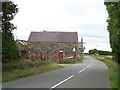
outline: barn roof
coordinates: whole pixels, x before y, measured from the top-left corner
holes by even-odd
[[[78,37],[77,32],[48,32],[44,31],[46,32],[31,32],[31,33],[28,40],[30,42],[78,42]]]

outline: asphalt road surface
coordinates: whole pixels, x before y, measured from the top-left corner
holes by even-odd
[[[57,88],[109,88],[108,71],[106,66],[102,62],[88,56],[85,56],[85,60],[81,63],[79,64],[75,64],[68,66],[68,67],[57,70],[50,72],[33,76],[31,76],[27,77],[12,81],[4,83],[2,86],[4,88],[48,88],[52,89]]]

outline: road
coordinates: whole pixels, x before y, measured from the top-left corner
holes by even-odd
[[[87,56],[85,56],[85,60],[82,63],[76,64],[71,65],[65,68],[64,68],[50,72],[38,75],[32,76],[27,77],[12,81],[4,83],[2,86],[4,87],[2,88],[48,88],[52,89],[57,88],[109,88],[108,71],[106,66],[102,62],[95,59],[91,57]]]

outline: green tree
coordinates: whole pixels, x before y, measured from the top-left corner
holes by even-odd
[[[15,15],[17,14],[18,10],[17,5],[16,5],[11,1],[8,2],[2,2],[2,13],[1,11],[2,19],[2,62],[4,63],[8,62],[12,60],[18,60],[19,58],[19,54],[18,49],[14,40],[14,37],[12,33],[13,30],[17,28],[15,27],[14,26],[10,21],[13,20]]]
[[[107,29],[109,33],[110,41],[111,46],[114,59],[115,60],[120,64],[120,3],[118,2],[105,2],[106,8],[106,9],[108,12],[109,16],[107,22],[108,22],[108,26]]]
[[[89,50],[89,54],[91,55],[99,52],[98,51],[95,47],[94,49]]]

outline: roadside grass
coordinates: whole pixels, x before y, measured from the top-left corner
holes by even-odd
[[[36,64],[33,65],[29,63],[29,64],[25,62],[24,62],[21,64],[25,63],[27,64],[23,64],[27,66],[22,66],[22,68],[18,66],[19,67],[15,66],[14,67],[16,68],[13,69],[13,66],[12,69],[8,70],[10,69],[8,69],[4,71],[4,70],[3,68],[2,77],[2,82],[10,81],[13,80],[24,77],[34,75],[43,73],[48,72],[62,68],[63,68],[63,66],[56,64],[50,61],[49,61],[42,63],[38,63],[38,65]],[[13,65],[9,63],[11,67],[12,66]],[[8,64],[7,66],[9,66]]]
[[[59,63],[62,64],[76,64],[82,62],[85,58],[84,57],[80,58],[81,57],[76,57],[75,59],[71,59],[59,60]]]
[[[5,82],[13,80],[20,78],[29,76],[43,73],[48,72],[62,68],[66,67],[62,65],[59,65],[62,64],[74,64],[82,62],[84,59],[85,58],[81,58],[77,57],[76,59],[60,60],[59,63],[59,64],[57,64],[53,62],[55,61],[51,60],[50,60],[42,62],[33,62],[35,63],[28,61],[24,60],[16,61],[12,61],[6,64],[3,64],[2,67],[2,82]]]
[[[105,56],[97,54],[93,54],[95,55],[90,55],[93,57],[99,60],[100,60],[106,64],[108,68],[109,78],[109,83],[112,89],[113,88],[118,88],[119,84],[118,86],[119,82],[118,84],[118,64],[114,61],[112,60],[112,56]]]

